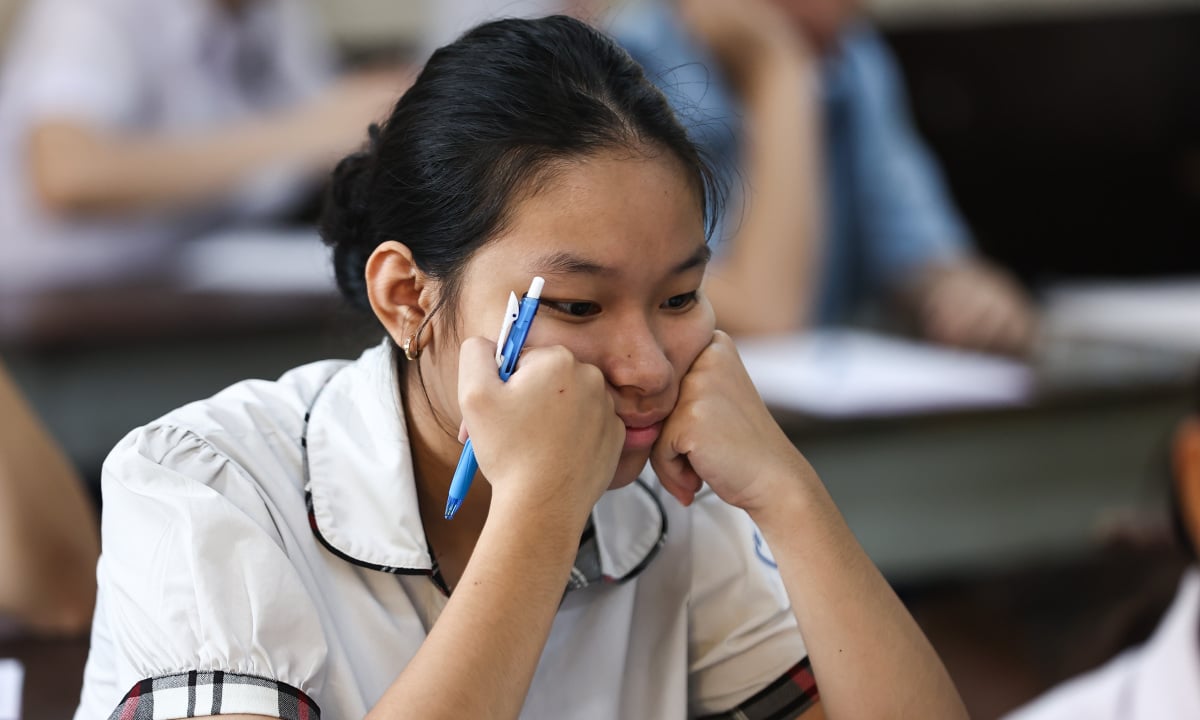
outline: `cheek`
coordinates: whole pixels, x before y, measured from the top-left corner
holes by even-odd
[[[666,354],[676,371],[677,381],[681,380],[696,359],[711,342],[715,328],[715,315],[710,304],[706,298],[701,298],[698,307],[689,315],[681,318],[677,326],[673,327],[666,341]]]
[[[418,378],[414,367],[413,378],[417,393],[427,394],[433,410],[436,414],[447,422],[456,425],[461,422],[462,418],[457,396],[459,356],[458,346],[439,347],[436,352],[423,355],[422,373]],[[423,383],[424,387],[423,392],[419,386]]]
[[[611,328],[588,325],[577,325],[559,321],[549,317],[543,321],[536,318],[527,338],[526,347],[562,346],[570,350],[578,361],[603,367],[604,356],[611,348],[611,343],[606,340],[612,336]]]

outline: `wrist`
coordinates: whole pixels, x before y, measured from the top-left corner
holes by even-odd
[[[823,500],[831,502],[818,476],[801,454],[797,451],[794,458],[785,459],[764,470],[760,482],[766,490],[752,503],[743,507],[761,531],[768,537],[778,531],[784,531],[795,526],[798,519],[807,515]]]
[[[501,483],[498,489],[494,484],[486,523],[527,529],[548,543],[567,542],[573,547],[577,544],[590,515],[591,507],[577,507],[578,503],[566,502],[566,498],[543,497],[529,492],[527,488],[512,488],[513,483]]]

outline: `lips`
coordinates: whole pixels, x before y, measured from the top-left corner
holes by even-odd
[[[640,451],[650,449],[660,436],[665,418],[665,415],[644,415],[640,416],[621,416],[626,428],[626,438],[623,450],[630,451]]]

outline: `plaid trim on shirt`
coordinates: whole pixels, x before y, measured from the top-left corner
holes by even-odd
[[[193,671],[143,680],[133,687],[110,716],[108,720],[169,720],[224,714],[240,714],[261,715],[282,720],[320,720],[320,710],[316,703],[303,692],[289,685],[268,679],[219,671],[207,672]]]
[[[761,691],[735,708],[727,712],[705,717],[701,720],[792,720],[799,717],[819,700],[819,693],[809,659],[806,657]]]

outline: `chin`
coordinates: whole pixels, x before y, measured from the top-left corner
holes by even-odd
[[[625,487],[633,483],[642,473],[649,459],[649,452],[639,452],[631,454],[623,454],[619,460],[613,480],[608,489],[613,490]]]

